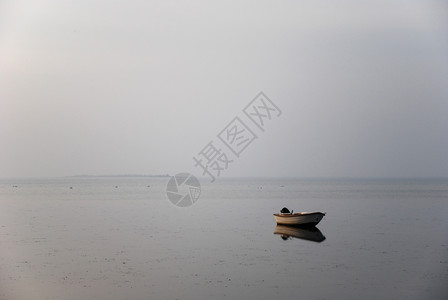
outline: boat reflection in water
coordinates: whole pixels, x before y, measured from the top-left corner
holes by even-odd
[[[310,241],[319,242],[319,243],[325,240],[326,238],[318,228],[314,226],[297,226],[277,225],[275,229],[274,234],[280,235],[283,240],[286,240],[295,238],[302,239]]]

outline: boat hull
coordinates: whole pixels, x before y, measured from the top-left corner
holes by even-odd
[[[325,213],[319,212],[314,212],[310,213],[306,213],[284,214],[274,214],[275,219],[278,225],[288,225],[292,226],[297,225],[317,225],[322,219],[325,215]]]

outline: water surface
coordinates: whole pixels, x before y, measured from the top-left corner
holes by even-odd
[[[191,208],[176,208],[166,198],[165,189],[168,178],[58,178],[48,179],[0,180],[0,299],[294,299],[447,299],[448,293],[448,180],[314,180],[292,179],[223,179],[212,184],[202,180],[202,196]],[[286,239],[275,233],[276,227],[272,214],[285,206],[298,211],[323,211],[328,213],[317,227],[324,238],[318,241],[291,237]]]

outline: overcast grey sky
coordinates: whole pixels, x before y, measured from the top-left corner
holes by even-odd
[[[61,176],[76,174],[173,173],[186,171],[201,174],[192,158],[226,126],[261,90],[282,109],[282,115],[267,125],[265,130],[221,176],[390,177],[448,177],[448,5],[446,1],[315,1],[81,1],[0,1],[0,177]]]

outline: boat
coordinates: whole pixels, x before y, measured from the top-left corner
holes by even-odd
[[[326,238],[318,228],[314,226],[307,226],[303,227],[295,226],[280,225],[276,225],[275,229],[274,234],[280,235],[283,240],[286,240],[295,238],[300,239],[317,242],[319,243],[325,240]]]
[[[278,225],[288,225],[292,226],[303,225],[312,225],[314,226],[318,224],[322,219],[325,215],[325,213],[321,212],[302,212],[298,213],[278,213],[274,214],[275,219]]]

